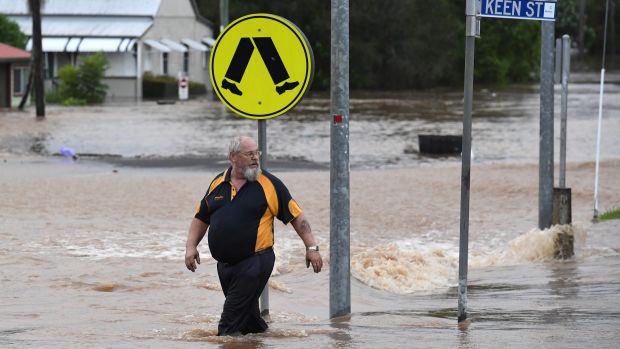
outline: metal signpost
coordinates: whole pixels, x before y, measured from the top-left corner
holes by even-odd
[[[262,169],[267,169],[267,159],[268,161],[267,147],[266,120],[258,120],[258,146],[261,151],[260,162]],[[260,307],[261,315],[264,319],[269,317],[269,284],[267,283],[261,294],[260,299]]]
[[[461,198],[460,226],[458,299],[458,323],[467,319],[467,282],[468,260],[469,214],[470,188],[472,116],[473,94],[473,80],[475,49],[475,38],[479,36],[479,17],[493,17],[536,20],[551,21],[555,20],[555,1],[502,0],[466,0],[466,40],[464,86],[464,105],[462,151]],[[553,136],[553,121],[551,112],[551,134],[544,134],[545,142],[551,142],[551,166],[553,166],[553,150],[552,146]],[[551,181],[549,185],[549,205],[552,205],[553,173],[551,171]],[[550,86],[553,93],[553,70],[550,69]],[[541,130],[549,127],[547,117],[545,123],[541,123]],[[548,218],[551,219],[551,208],[549,208]],[[545,145],[545,155],[549,150]],[[543,33],[546,29],[544,21],[543,26]],[[553,103],[553,94],[551,93],[551,103]],[[548,47],[552,51],[553,43]],[[543,142],[541,133],[541,149]],[[553,40],[553,31],[550,36]],[[547,47],[543,45],[543,51]],[[550,58],[553,59],[553,51]],[[553,67],[553,60],[550,65]],[[547,166],[544,171],[548,171]]]
[[[466,7],[466,44],[465,61],[464,84],[464,106],[462,148],[461,200],[460,213],[460,235],[459,258],[458,306],[458,322],[464,321],[467,317],[466,311],[467,305],[467,288],[468,254],[469,212],[470,190],[471,146],[473,91],[474,58],[475,48],[475,39],[478,32],[479,22],[476,16],[476,5],[474,0],[467,0]]]
[[[351,310],[350,255],[350,220],[349,165],[349,0],[331,0],[331,93],[331,140],[330,155],[331,159],[330,182],[330,319],[350,314]]]
[[[568,84],[570,68],[570,37],[567,35],[563,35],[561,39],[556,39],[556,71],[560,71],[560,80],[562,89],[561,100],[561,110],[560,147],[560,162],[559,187],[564,188],[566,187],[566,155],[567,133],[567,120],[568,98]],[[557,64],[558,60],[558,55],[560,64]]]
[[[553,194],[554,162],[553,158],[554,152],[553,148],[554,132],[554,47],[555,40],[554,37],[554,31],[555,27],[553,22],[546,21],[541,24],[541,54],[540,83],[540,112],[539,165],[539,214],[538,225],[540,230],[548,228],[552,225],[553,201]]]

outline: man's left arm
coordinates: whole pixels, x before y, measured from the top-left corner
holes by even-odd
[[[310,225],[308,221],[305,217],[302,211],[298,216],[291,221],[293,227],[299,236],[302,240],[306,248],[311,247],[317,246],[315,239],[312,233]],[[311,263],[316,274],[321,271],[323,264],[322,258],[318,250],[306,249],[306,264],[308,268]]]

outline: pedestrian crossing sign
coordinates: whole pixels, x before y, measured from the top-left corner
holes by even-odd
[[[214,91],[223,103],[236,114],[253,119],[267,119],[279,116],[290,110],[301,100],[312,81],[314,70],[314,60],[311,46],[303,33],[291,22],[279,16],[261,13],[244,16],[230,23],[219,36],[213,46],[210,58],[210,76]]]

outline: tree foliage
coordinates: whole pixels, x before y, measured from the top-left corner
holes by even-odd
[[[20,29],[17,23],[11,20],[3,14],[0,14],[0,42],[2,42],[15,47],[23,49],[25,48],[27,41],[27,37]]]
[[[464,65],[464,1],[444,0],[356,0],[349,3],[350,88],[355,89],[371,89],[393,90],[462,84]],[[539,76],[540,54],[540,22],[519,20],[484,18],[482,22],[481,38],[476,41],[475,77],[477,82],[502,83],[533,81]],[[313,1],[291,0],[285,1],[257,0],[251,1],[229,0],[230,21],[247,14],[264,12],[282,16],[297,24],[309,39],[314,52],[316,67],[313,89],[328,89],[330,81],[330,38],[331,6],[329,1]],[[563,0],[558,2],[557,36],[567,33],[576,38],[577,4],[582,0]],[[602,39],[602,25],[596,24],[605,0],[587,0],[587,32],[588,48],[595,52]],[[199,11],[219,28],[219,0],[197,0]]]
[[[477,82],[490,83],[501,83],[530,81],[539,76],[540,54],[540,23],[535,21],[485,18],[482,28],[481,38],[476,41],[475,78]]]
[[[69,104],[75,105],[78,104],[95,104],[103,102],[107,93],[107,86],[102,81],[108,65],[108,61],[104,54],[99,52],[83,60],[79,67],[67,65],[59,69],[58,73],[60,81],[59,87],[56,95],[51,98],[63,102],[68,101],[76,101]]]

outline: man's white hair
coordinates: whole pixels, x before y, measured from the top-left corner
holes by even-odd
[[[249,139],[253,141],[254,141],[252,137],[241,135],[242,136],[237,136],[232,139],[231,140],[229,144],[229,155],[231,155],[240,151],[241,149],[241,142],[245,139]]]

